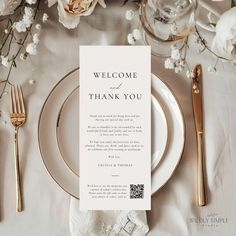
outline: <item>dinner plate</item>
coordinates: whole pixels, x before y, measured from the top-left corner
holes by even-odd
[[[151,176],[152,182],[151,186],[152,190],[152,194],[156,193],[172,176],[179,163],[182,156],[183,151],[185,142],[185,125],[182,111],[177,99],[171,89],[155,75],[152,73],[152,93],[157,99],[161,105],[165,113],[167,119],[168,129],[168,142],[166,150],[164,156]]]
[[[79,131],[79,99],[79,87],[71,92],[63,104],[58,115],[57,130],[56,128],[58,146],[62,157],[66,164],[72,171],[75,174],[79,176],[79,155],[78,157],[79,151],[79,140],[74,138],[67,138],[70,137],[76,137],[76,133],[80,132]],[[79,139],[79,134],[77,136]]]
[[[51,91],[48,96],[44,104],[40,113],[39,121],[38,126],[38,137],[39,147],[44,164],[48,172],[58,185],[65,191],[75,198],[79,198],[79,177],[72,172],[70,168],[66,165],[61,155],[57,142],[56,124],[57,124],[58,115],[62,105],[67,98],[69,94],[79,86],[78,71],[74,70],[59,81]],[[78,139],[80,133],[75,133],[75,137],[67,137],[70,139]],[[75,151],[76,146],[72,147]]]
[[[65,162],[67,166],[71,169],[73,173],[79,176],[79,161],[78,157],[79,149],[79,139],[69,138],[70,137],[76,137],[76,134],[79,130],[79,88],[75,88],[69,95],[62,105],[58,115],[57,124],[57,139],[58,145],[61,155]],[[165,151],[167,143],[167,135],[168,135],[166,118],[162,108],[156,98],[152,95],[152,145],[151,170],[154,171],[161,159]]]
[[[79,130],[78,121],[79,114],[75,104],[79,104],[78,100],[79,90],[79,70],[77,69],[67,75],[52,89],[43,106],[40,115],[38,129],[38,136],[40,152],[44,163],[49,173],[56,182],[60,186],[68,193],[74,197],[79,198],[79,183],[78,160],[77,153],[78,155]],[[173,94],[168,87],[155,76],[152,76],[153,96],[152,101],[154,105],[152,108],[152,126],[153,132],[158,134],[152,138],[152,167],[154,171],[152,173],[152,193],[156,192],[161,186],[163,186],[173,173],[180,159],[184,144],[184,126],[182,114],[179,106]],[[162,126],[158,133],[157,124],[157,116],[159,120],[166,128],[165,130]],[[157,149],[161,139],[165,144],[161,151]],[[166,140],[168,136],[168,144],[166,147]],[[166,133],[166,139],[163,135],[162,132]],[[154,114],[163,114],[158,116]],[[168,127],[168,135],[167,134],[167,125]],[[164,157],[162,158],[164,152]],[[164,137],[164,141],[162,139]]]

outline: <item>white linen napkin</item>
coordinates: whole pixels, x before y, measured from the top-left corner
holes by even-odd
[[[147,223],[146,211],[79,211],[79,202],[76,198],[71,198],[70,205],[69,220],[69,224],[71,236],[127,236],[131,235],[134,236],[144,236],[149,230]]]

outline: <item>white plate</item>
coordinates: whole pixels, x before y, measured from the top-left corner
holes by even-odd
[[[57,138],[58,144],[62,157],[67,165],[72,171],[75,174],[79,176],[79,161],[78,157],[79,149],[79,140],[72,138],[76,136],[76,132],[79,132],[79,88],[73,90],[69,95],[63,104],[60,110],[57,121]],[[165,115],[160,105],[154,96],[152,98],[152,158],[151,167],[152,171],[154,171],[161,159],[165,151],[167,143],[167,137],[168,133],[167,128],[167,123]]]
[[[79,198],[78,158],[74,154],[78,153],[78,121],[78,110],[74,112],[72,116],[64,115],[68,112],[73,112],[73,107],[76,100],[76,95],[70,96],[79,85],[79,71],[75,70],[60,81],[54,88],[49,95],[43,106],[39,120],[38,135],[40,151],[45,165],[52,178],[67,192],[74,197]],[[168,146],[166,150],[167,126],[165,129],[165,115],[157,101],[152,111],[156,123],[152,122],[152,128],[154,127],[154,133],[159,134],[152,137],[153,167],[156,167],[152,174],[152,193],[156,192],[170,177],[178,163],[183,149],[184,139],[184,131],[183,118],[177,102],[171,92],[160,80],[153,76],[152,80],[154,89],[155,96],[160,100],[163,107],[168,116],[167,123],[171,130],[168,135]],[[57,144],[57,133],[61,148]],[[165,150],[165,157],[161,161],[161,157]],[[159,146],[162,140],[162,149],[158,149]],[[57,118],[60,112],[60,119]],[[158,126],[159,123],[164,125]],[[157,116],[154,114],[162,114]],[[159,122],[156,121],[158,117]],[[160,177],[159,172],[162,173]],[[157,95],[155,91],[158,91]],[[56,127],[58,124],[58,130]]]
[[[170,179],[174,172],[181,158],[183,152],[185,141],[185,129],[184,120],[181,108],[175,96],[168,86],[161,81],[158,77],[152,74],[152,89],[154,95],[160,103],[164,111],[167,118],[168,130],[168,142],[165,154],[158,166],[154,172],[152,172],[152,195],[158,190]]]
[[[61,154],[62,157],[67,165],[72,171],[75,174],[79,176],[79,155],[78,157],[79,149],[79,140],[75,139],[76,135],[79,131],[79,121],[78,123],[79,117],[79,88],[77,88],[71,93],[69,95],[65,101],[62,106],[58,117],[57,128],[57,136],[58,146],[60,150]],[[76,136],[79,138],[79,135]]]
[[[151,167],[152,173],[156,168],[160,162],[163,156],[167,146],[168,136],[168,129],[166,117],[164,112],[160,104],[156,98],[156,97],[152,95],[151,118],[151,136],[152,134],[151,141],[151,154],[152,152],[151,160]]]
[[[38,136],[39,146],[42,158],[45,165],[49,173],[58,185],[68,193],[78,199],[79,193],[79,177],[72,172],[70,168],[66,165],[62,157],[59,149],[57,144],[56,127],[58,116],[60,110],[62,105],[68,96],[75,88],[79,86],[78,70],[75,70],[69,74],[64,77],[53,89],[50,93],[45,102],[42,108],[39,119],[38,130]],[[79,132],[73,137],[68,137],[71,139],[77,139],[78,141]]]

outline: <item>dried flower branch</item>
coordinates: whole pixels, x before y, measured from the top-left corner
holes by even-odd
[[[207,45],[207,41],[203,38],[198,30],[197,26],[195,26],[195,31],[196,35],[199,40],[200,44],[203,45],[203,48],[201,52],[204,52],[202,51],[207,50],[217,58],[220,59],[229,61],[232,61],[228,59],[220,56],[216,54],[216,53],[212,51],[210,47]]]
[[[33,39],[33,44],[37,45],[39,41],[38,36],[32,36],[32,28],[37,15],[39,11],[39,7],[41,2],[41,0],[36,1],[36,0],[31,1],[27,0],[28,1],[22,1],[20,5],[15,9],[14,14],[10,15],[6,17],[0,18],[0,22],[1,26],[5,28],[4,32],[0,39],[1,44],[0,47],[0,57],[1,55],[0,70],[2,66],[3,67],[8,70],[6,74],[6,78],[0,80],[3,85],[2,89],[0,93],[0,99],[1,99],[6,89],[6,87],[9,82],[11,73],[13,68],[17,66],[16,61],[22,50],[26,51],[22,54],[24,54],[26,58],[29,53],[30,55],[32,51],[27,52],[27,46],[25,45],[30,35]],[[36,5],[30,5],[34,3]],[[48,18],[45,15],[44,18]],[[36,53],[32,53],[33,56]],[[22,55],[19,57],[22,58]]]

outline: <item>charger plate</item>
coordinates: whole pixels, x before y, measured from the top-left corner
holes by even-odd
[[[58,185],[73,197],[79,198],[79,159],[78,155],[79,131],[79,68],[66,75],[52,90],[43,105],[40,115],[38,129],[38,138],[41,155],[44,163],[49,173]],[[180,159],[184,144],[184,126],[183,117],[179,106],[173,94],[165,84],[159,80],[156,76],[152,75],[152,85],[153,89],[152,94],[152,193],[154,193],[162,186],[166,183],[173,173]]]

